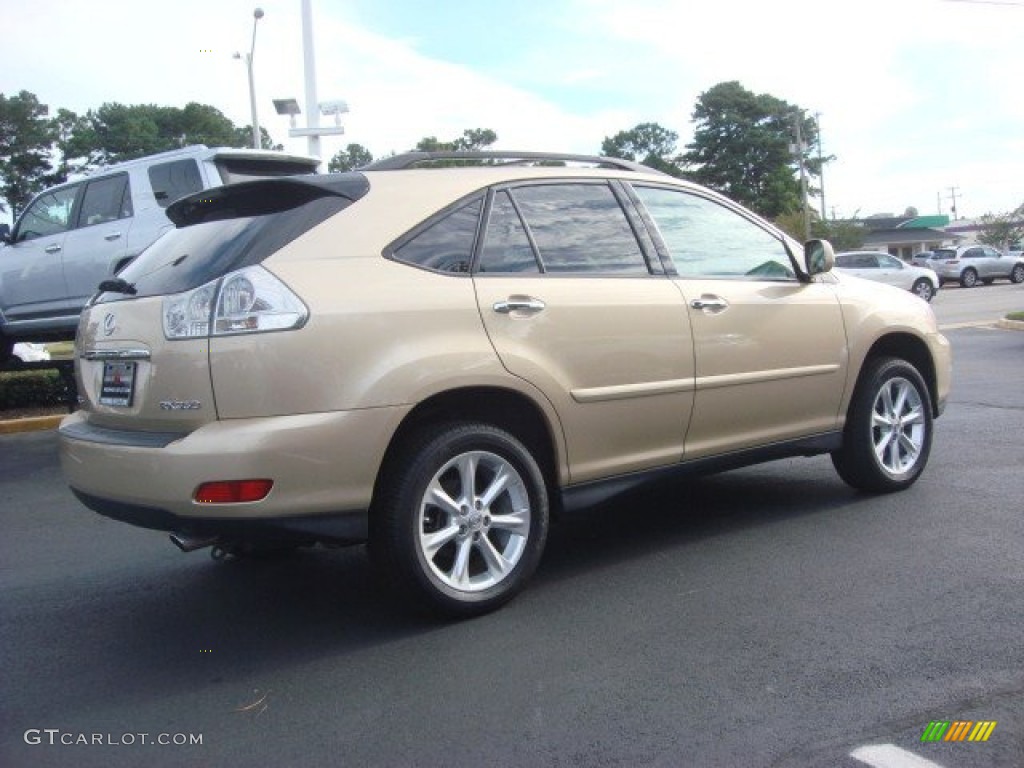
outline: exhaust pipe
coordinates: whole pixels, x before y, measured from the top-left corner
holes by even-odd
[[[172,543],[182,551],[186,553],[214,545],[218,542],[220,537],[215,535],[211,536],[201,536],[193,535],[181,532],[172,532],[169,536]]]

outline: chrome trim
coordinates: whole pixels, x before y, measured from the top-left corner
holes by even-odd
[[[697,391],[717,388],[776,381],[813,376],[830,375],[840,371],[840,364],[824,364],[795,368],[777,369],[731,374],[722,374],[710,376],[696,377],[696,387]]]
[[[85,351],[79,356],[83,359],[93,361],[118,360],[149,360],[151,356],[150,350],[138,349],[103,350],[95,349]]]
[[[683,379],[578,389],[571,390],[571,396],[577,402],[581,403],[598,402],[681,393],[692,391],[696,388],[696,382],[694,378]]]

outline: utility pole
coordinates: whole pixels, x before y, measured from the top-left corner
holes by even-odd
[[[957,209],[957,198],[959,190],[959,187],[955,186],[948,187],[950,194],[950,198],[952,202],[952,217],[955,222],[958,218]]]
[[[804,152],[805,148],[801,126],[803,115],[801,111],[797,111],[794,115],[795,133],[796,143],[790,147],[798,159],[799,167],[804,230],[804,241],[810,240],[810,214],[808,204],[808,194],[806,170],[804,160]]]
[[[820,194],[821,214],[822,222],[826,221],[826,203],[824,179],[824,165],[822,149],[822,136],[820,120],[821,112],[814,112],[817,131],[817,148],[819,164],[819,174]]]

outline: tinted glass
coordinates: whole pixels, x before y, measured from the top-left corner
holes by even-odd
[[[433,270],[445,272],[464,273],[469,271],[483,199],[478,199],[437,220],[394,251],[394,258],[399,261]]]
[[[187,195],[201,191],[204,187],[197,163],[194,159],[184,159],[176,161],[154,165],[149,168],[148,174],[153,193],[159,205],[165,207],[176,200]]]
[[[796,279],[787,251],[779,238],[737,213],[713,201],[682,191],[636,186],[636,191],[657,226],[680,276],[691,277],[773,280]]]
[[[19,221],[16,236],[17,241],[29,240],[66,231],[69,226],[71,213],[75,198],[79,189],[79,184],[46,193],[34,201]]]
[[[558,184],[515,188],[512,193],[538,248],[545,272],[632,274],[650,274],[642,251],[624,212],[610,187],[603,184]]]
[[[214,160],[223,184],[234,183],[256,179],[292,175],[310,174],[315,172],[316,166],[306,162],[294,161],[282,159],[234,158],[221,157]]]
[[[480,258],[479,271],[494,273],[516,273],[531,272],[536,273],[540,271],[535,255],[522,222],[512,203],[508,193],[503,191],[496,194],[493,200]]]
[[[126,194],[128,186],[128,178],[127,173],[88,182],[83,198],[81,209],[78,219],[78,226],[82,227],[116,220],[131,215],[131,211],[125,205],[125,201],[131,197]]]

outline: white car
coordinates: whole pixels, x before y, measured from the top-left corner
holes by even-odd
[[[51,357],[49,352],[43,344],[24,342],[26,343],[18,343],[13,345],[13,356],[25,363],[50,361]]]
[[[851,251],[836,254],[836,268],[855,276],[892,285],[912,292],[926,301],[930,301],[939,289],[940,283],[936,273],[931,269],[908,264],[887,253],[871,251]]]

